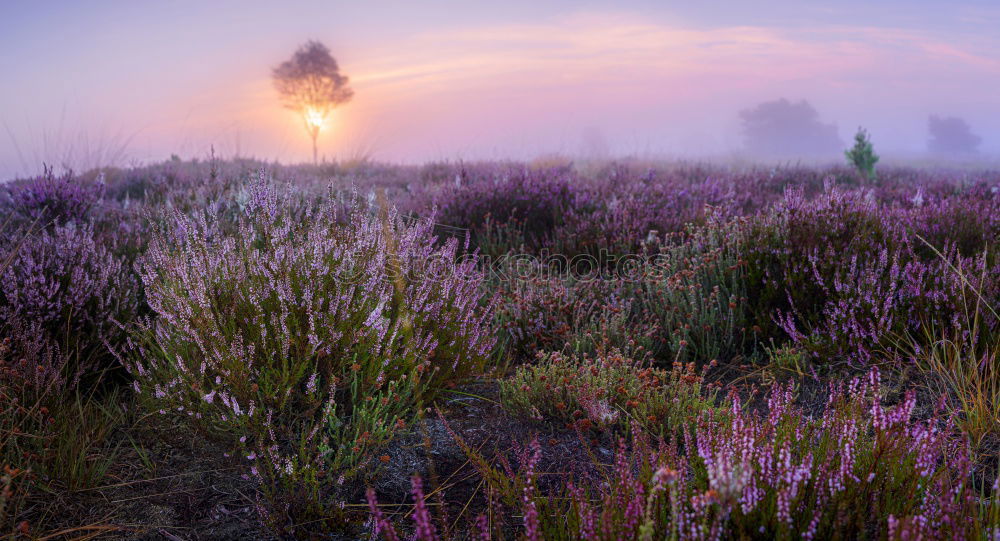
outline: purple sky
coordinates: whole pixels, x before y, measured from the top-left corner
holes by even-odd
[[[840,1],[646,2],[516,1],[483,3],[431,1],[413,2],[345,1],[305,2],[18,2],[0,6],[0,179],[35,172],[43,161],[83,167],[113,162],[124,165],[168,158],[205,156],[213,144],[219,154],[297,161],[309,159],[310,144],[296,116],[280,107],[269,78],[270,70],[309,37],[325,42],[352,81],[356,99],[336,111],[320,139],[320,153],[335,159],[364,155],[391,161],[488,158],[528,158],[546,154],[730,158],[740,151],[738,112],[759,102],[781,97],[810,100],[825,121],[838,124],[842,140],[848,141],[858,124],[870,128],[877,150],[907,156],[926,148],[928,114],[963,116],[983,139],[984,154],[1000,155],[1000,5],[995,1]]]

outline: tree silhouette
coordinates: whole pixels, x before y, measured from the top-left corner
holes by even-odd
[[[839,137],[836,125],[820,123],[817,111],[805,100],[793,103],[783,98],[778,100],[762,103],[751,109],[740,112],[746,149],[755,154],[771,157],[806,156],[828,156],[840,152],[844,145]]]
[[[950,117],[944,118],[933,115],[929,117],[928,128],[931,137],[928,142],[928,151],[937,154],[973,154],[977,152],[978,147],[981,142],[981,138],[973,133],[965,120],[957,117]]]
[[[274,84],[286,108],[300,113],[306,129],[312,140],[314,163],[317,163],[317,141],[319,132],[329,113],[334,108],[351,100],[354,94],[348,85],[348,77],[340,73],[336,60],[332,57],[328,48],[318,41],[311,40],[299,47],[290,60],[284,62],[274,69],[272,73]]]

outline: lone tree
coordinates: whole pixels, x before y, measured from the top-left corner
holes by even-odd
[[[875,165],[879,161],[879,157],[875,152],[868,133],[864,128],[859,127],[855,137],[855,142],[853,147],[845,152],[848,161],[862,174],[870,180],[875,180]]]
[[[773,101],[762,103],[753,108],[740,112],[746,149],[754,153],[769,157],[814,156],[831,156],[843,149],[843,143],[840,139],[836,125],[820,123],[818,112],[805,100],[794,103],[784,98]]]
[[[928,143],[928,150],[935,154],[975,154],[982,139],[973,133],[965,120],[957,117],[950,117],[944,118],[933,115],[929,117],[928,127],[931,138]]]
[[[340,73],[338,64],[326,46],[316,40],[311,40],[299,47],[290,60],[284,62],[274,69],[272,73],[275,86],[285,107],[300,114],[306,129],[312,140],[314,163],[318,163],[317,154],[317,141],[319,133],[330,111],[339,105],[349,102],[354,94],[348,85],[348,77]]]

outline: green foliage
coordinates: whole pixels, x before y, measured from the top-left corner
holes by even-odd
[[[499,285],[502,301],[499,318],[507,332],[512,352],[521,359],[528,358],[537,350],[554,350],[577,353],[594,353],[601,347],[617,347],[627,351],[641,346],[651,358],[665,366],[677,360],[707,363],[712,360],[727,361],[753,351],[753,337],[760,332],[754,326],[748,300],[746,261],[741,258],[747,226],[743,220],[724,221],[711,216],[705,225],[691,227],[683,234],[674,235],[652,247],[652,254],[617,259],[611,269],[597,276],[581,275],[536,264],[534,259],[518,260],[501,270],[509,278]]]
[[[844,152],[850,164],[854,166],[858,171],[870,180],[875,180],[875,166],[880,158],[875,152],[868,133],[865,129],[859,127],[854,139],[854,147]]]
[[[568,356],[558,353],[541,354],[537,363],[518,368],[514,375],[500,383],[501,400],[505,407],[515,413],[539,420],[554,421],[583,428],[627,427],[634,422],[654,433],[678,433],[694,419],[714,407],[715,393],[711,388],[704,389],[703,375],[698,374],[693,363],[685,365],[678,362],[669,371],[651,367],[646,363],[628,357],[618,350],[599,353],[596,357]]]
[[[764,354],[761,360],[760,369],[763,380],[767,383],[781,382],[789,378],[799,378],[807,376],[813,368],[808,349],[789,343],[778,346],[764,347]]]
[[[731,393],[724,414],[709,412],[700,416],[683,438],[651,440],[642,429],[621,440],[612,465],[591,454],[598,478],[566,480],[563,490],[544,491],[537,471],[542,449],[536,442],[517,454],[517,470],[502,456],[499,469],[484,454],[456,438],[487,484],[487,490],[499,509],[477,519],[475,529],[502,537],[517,528],[528,539],[702,539],[708,531],[714,539],[837,539],[845,536],[861,539],[978,539],[998,526],[1000,503],[995,484],[992,496],[969,483],[970,464],[965,446],[951,438],[951,426],[938,420],[914,420],[915,395],[911,392],[896,406],[884,406],[877,370],[865,376],[833,387],[823,415],[810,415],[795,405],[791,385],[776,385],[768,396],[768,412],[763,415]],[[546,470],[546,480],[561,474]],[[381,530],[392,531],[382,518]],[[504,517],[525,516],[516,522]],[[433,537],[417,534],[422,541]]]
[[[1000,328],[990,322],[997,320],[997,310],[986,300],[984,288],[986,267],[980,276],[972,276],[960,265],[952,265],[945,255],[926,243],[939,258],[948,265],[949,269],[964,286],[962,317],[965,323],[963,327],[949,329],[935,324],[933,320],[926,323],[922,335],[907,334],[896,346],[908,357],[914,360],[945,398],[957,425],[968,437],[977,451],[1000,433]]]
[[[746,262],[741,257],[746,226],[742,220],[725,221],[711,217],[705,226],[691,226],[678,244],[665,246],[644,270],[642,279],[630,283],[637,287],[635,304],[640,313],[649,315],[661,333],[659,359],[706,363],[712,360],[729,360],[753,348],[752,339],[757,331],[752,325],[752,315],[747,306]]]
[[[0,345],[0,537],[29,518],[34,519],[59,510],[59,502],[52,499],[51,493],[94,488],[104,482],[108,468],[117,460],[118,450],[110,442],[114,431],[122,425],[126,416],[122,394],[113,390],[101,396],[82,395],[59,374],[66,364],[66,358],[51,350],[33,350],[11,342],[10,336],[5,336]],[[32,357],[15,355],[14,351],[27,351],[36,355]],[[3,328],[3,335],[10,335],[10,329]],[[16,338],[23,337],[21,333],[12,333]]]

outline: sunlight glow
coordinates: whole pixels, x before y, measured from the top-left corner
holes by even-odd
[[[318,131],[323,129],[326,121],[325,114],[319,110],[314,108],[307,108],[304,114],[304,120],[309,127]]]

